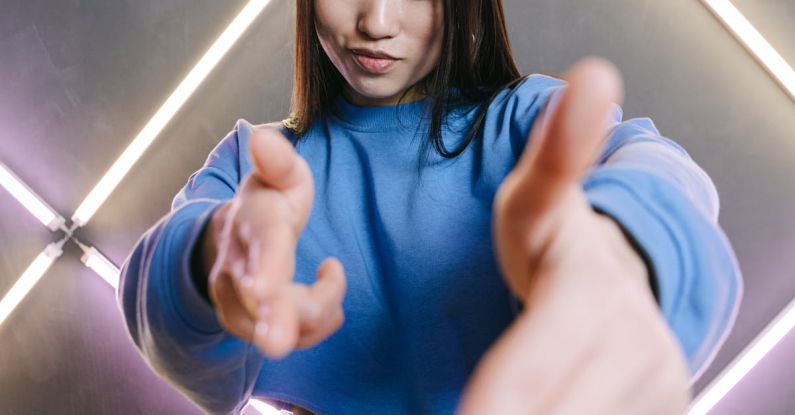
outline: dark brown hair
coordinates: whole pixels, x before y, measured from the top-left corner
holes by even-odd
[[[435,149],[445,158],[453,158],[462,153],[475,136],[483,123],[489,103],[499,91],[514,84],[521,78],[513,57],[505,23],[501,0],[441,0],[444,4],[443,43],[439,63],[417,86],[419,91],[433,100],[429,137]],[[314,0],[296,0],[294,81],[291,114],[283,124],[300,139],[307,131],[312,122],[331,108],[336,97],[342,92],[345,81],[326,55],[316,35],[314,12]],[[450,152],[441,140],[441,129],[444,117],[451,108],[461,103],[474,103],[480,105],[479,112],[464,141]]]

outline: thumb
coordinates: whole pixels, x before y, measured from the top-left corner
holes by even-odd
[[[623,95],[623,87],[619,72],[612,64],[602,58],[586,58],[575,65],[565,76],[568,84],[555,108],[547,108],[538,116],[524,153],[512,172],[516,174],[516,195],[526,201],[525,211],[543,211],[552,207],[574,187],[578,187],[587,169],[595,162],[607,133],[607,127],[614,103],[620,103]]]
[[[277,128],[271,125],[254,130],[249,142],[249,155],[253,164],[252,175],[263,185],[280,190],[284,190],[298,185],[302,178],[302,174],[298,165],[301,161],[293,146]]]

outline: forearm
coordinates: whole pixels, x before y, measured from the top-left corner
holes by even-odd
[[[197,243],[197,236],[217,202],[197,201],[183,206],[168,215],[145,234],[123,266],[120,295],[131,336],[148,362],[160,375],[206,410],[213,412],[226,412],[243,403],[256,378],[262,359],[252,346],[226,332],[219,323],[211,306],[196,290],[188,268],[190,253],[188,248]]]

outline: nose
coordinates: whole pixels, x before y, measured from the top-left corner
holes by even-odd
[[[365,5],[360,14],[357,25],[358,30],[371,39],[379,39],[395,37],[400,31],[400,17],[402,5],[402,0],[365,0]]]

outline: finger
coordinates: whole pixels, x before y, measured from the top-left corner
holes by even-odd
[[[346,289],[346,281],[345,272],[342,264],[337,258],[329,257],[324,260],[318,268],[316,282],[309,287],[309,294],[316,304],[321,304],[321,311],[328,311],[330,308],[340,306],[342,302]]]
[[[539,116],[528,140],[528,146],[511,175],[516,176],[515,195],[525,211],[542,210],[554,205],[572,186],[578,186],[584,174],[595,160],[606,136],[608,123],[614,104],[620,102],[623,92],[620,74],[612,64],[600,58],[588,58],[576,64],[567,75],[568,84],[556,106]]]
[[[249,155],[254,167],[253,174],[262,184],[275,189],[283,190],[297,185],[301,179],[301,172],[298,166],[300,161],[291,143],[275,128],[258,128],[251,136],[249,144]]]
[[[238,294],[233,281],[234,277],[227,273],[216,277],[217,280],[209,294],[215,306],[216,314],[221,324],[227,331],[241,339],[248,341],[252,340],[255,326],[255,322],[252,316],[239,300]]]
[[[244,280],[248,283],[248,292],[259,302],[272,298],[278,290],[289,284],[293,280],[295,271],[295,255],[298,237],[290,225],[283,222],[274,222],[266,225],[254,236],[249,247],[247,270],[247,276]]]
[[[346,287],[346,282],[343,265],[336,258],[330,257],[325,260],[318,269],[316,282],[305,290],[306,297],[299,302],[299,317],[301,328],[301,337],[299,341],[299,347],[308,347],[318,343],[329,336],[341,326],[344,320],[344,314],[342,308],[342,303]]]
[[[289,185],[279,188],[271,186],[260,179],[260,175],[255,169],[242,180],[239,192],[242,198],[246,199],[248,204],[262,204],[264,199],[269,203],[276,203],[285,208],[289,214],[285,219],[295,228],[296,233],[300,233],[306,225],[311,210],[314,194],[314,189],[312,173],[306,160],[294,154],[294,163]]]
[[[293,295],[288,291],[292,288],[288,285],[283,287],[258,311],[258,319],[255,327],[254,342],[263,354],[275,359],[280,359],[288,354],[296,347],[299,331],[297,308]]]
[[[301,332],[297,345],[300,348],[308,348],[317,345],[339,329],[344,324],[344,313],[341,307],[339,307],[331,314],[323,319],[322,325],[307,332]]]
[[[255,183],[281,192],[291,209],[291,222],[296,228],[296,232],[300,233],[308,220],[314,195],[313,177],[308,164],[295,150],[292,144],[276,127],[268,126],[257,129],[251,136],[248,148],[250,158],[253,165],[253,169],[250,175],[245,178],[242,187],[244,192],[252,188]]]

